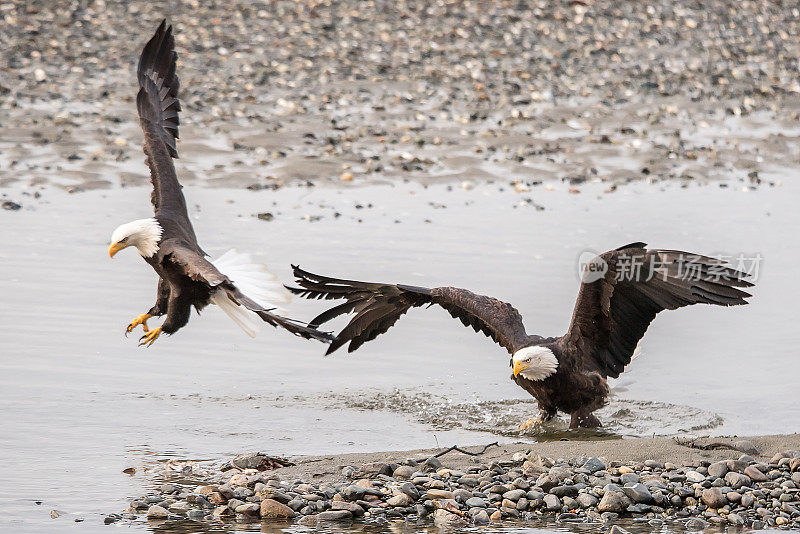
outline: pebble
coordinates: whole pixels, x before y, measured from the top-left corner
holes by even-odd
[[[560,499],[556,496],[551,494],[544,495],[544,502],[546,509],[551,511],[556,510],[560,510],[562,506]]]
[[[732,489],[738,489],[744,486],[750,486],[752,482],[750,478],[743,474],[731,471],[725,475],[725,481],[729,484]]]
[[[313,527],[317,526],[318,520],[315,514],[301,517],[298,521],[298,525],[305,526]]]
[[[423,468],[427,471],[437,471],[442,467],[442,463],[440,459],[433,457],[429,457],[423,464]]]
[[[402,479],[406,480],[411,479],[412,475],[417,471],[414,467],[401,465],[396,468],[393,474],[394,477],[398,479]]]
[[[419,491],[415,485],[409,481],[405,483],[401,484],[399,488],[401,492],[403,492],[414,500],[418,499],[420,495]],[[471,496],[471,492],[468,492],[464,490],[456,490],[459,491],[463,491],[468,494],[468,497]]]
[[[437,509],[434,513],[434,523],[438,526],[448,528],[458,528],[467,526],[469,523],[465,518],[459,515],[443,509]]]
[[[477,507],[478,508],[486,508],[487,505],[484,499],[478,496],[469,498],[465,502],[466,506],[473,508]]]
[[[720,508],[727,504],[727,500],[719,488],[714,487],[714,488],[703,489],[701,498],[703,502],[708,506],[712,508]]]
[[[194,493],[201,495],[207,496],[215,492],[216,492],[216,486],[208,485],[201,486],[197,486],[194,491]]]
[[[392,473],[391,467],[387,464],[382,462],[373,462],[362,465],[360,471],[364,475],[368,476],[383,475],[391,475]]]
[[[723,461],[718,461],[720,462],[715,462],[709,465],[708,472],[709,476],[716,477],[724,477],[728,471],[727,463]]]
[[[429,499],[455,499],[454,493],[450,491],[441,489],[430,489],[426,492]]]
[[[405,493],[400,493],[387,500],[387,503],[389,506],[402,507],[410,506],[414,501],[410,496]]]
[[[598,511],[603,512],[607,512],[622,513],[626,511],[628,507],[632,504],[629,498],[622,491],[606,491],[598,506]]]
[[[688,482],[697,483],[703,482],[706,478],[705,476],[697,471],[691,470],[686,473],[686,479]]]
[[[519,489],[515,489],[507,492],[502,495],[504,499],[507,499],[513,501],[517,501],[521,498],[525,496],[527,492],[523,490]],[[430,496],[430,491],[429,494]]]
[[[273,499],[265,499],[261,501],[260,510],[260,514],[262,518],[283,519],[291,518],[295,516],[295,511],[285,504]]]
[[[768,480],[768,477],[760,470],[756,466],[750,465],[744,469],[743,474],[747,476],[751,481],[756,482],[763,482]]]
[[[490,523],[490,518],[486,510],[481,510],[472,516],[474,526],[481,526],[486,525]]]
[[[725,494],[726,499],[731,502],[733,503],[737,503],[741,502],[742,496],[741,494],[735,491],[730,491]]]
[[[686,530],[693,531],[698,531],[705,530],[708,526],[708,522],[700,518],[690,518],[685,524]]]
[[[357,485],[350,485],[340,490],[341,495],[349,500],[357,500],[363,498],[366,492],[365,488]]]
[[[653,497],[646,485],[638,483],[631,486],[627,486],[622,489],[628,498],[637,503],[648,503],[653,501]]]
[[[340,521],[352,519],[353,516],[351,512],[347,510],[332,510],[330,511],[326,511],[316,514],[316,518],[318,522],[325,521]]]
[[[147,519],[165,519],[169,516],[168,510],[161,506],[157,505],[153,505],[148,508],[147,515]]]
[[[364,508],[360,505],[356,503],[341,501],[333,501],[331,504],[331,510],[346,510],[350,512],[353,517],[359,517],[365,514]]]
[[[606,465],[603,461],[596,457],[592,457],[587,460],[583,465],[584,468],[588,469],[591,473],[595,473],[606,469]]]
[[[206,513],[202,510],[194,509],[196,510],[191,510],[187,512],[187,518],[191,520],[198,521],[205,519]]]
[[[245,503],[235,507],[235,512],[240,514],[251,515],[260,515],[260,505],[257,503]]]

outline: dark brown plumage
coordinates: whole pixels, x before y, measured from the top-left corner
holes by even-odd
[[[727,306],[745,304],[750,294],[739,288],[752,286],[744,274],[713,258],[672,250],[647,250],[645,243],[634,243],[599,255],[592,263],[598,270],[586,269],[569,329],[564,336],[548,338],[527,334],[518,311],[507,303],[463,289],[449,287],[427,288],[336,279],[309,273],[294,265],[294,273],[300,288],[288,288],[294,293],[310,299],[345,299],[344,303],[327,310],[308,323],[315,328],[342,314],[356,314],[330,344],[328,354],[348,343],[349,353],[385,332],[410,308],[435,304],[441,306],[465,325],[485,334],[512,354],[513,380],[537,399],[544,420],[552,418],[559,409],[572,415],[571,427],[593,427],[601,425],[592,412],[603,405],[608,394],[607,377],[618,377],[630,360],[639,341],[658,312],[699,303]]]
[[[304,338],[330,341],[330,335],[319,331],[300,322],[278,315],[241,291],[237,284],[210,262],[199,245],[187,213],[186,204],[175,170],[172,159],[178,157],[176,142],[178,134],[180,103],[178,99],[179,82],[176,72],[176,55],[171,27],[162,21],[154,35],[144,47],[138,64],[137,75],[140,88],[137,95],[137,108],[144,137],[144,149],[153,187],[151,198],[155,213],[154,220],[133,221],[133,229],[119,229],[118,240],[112,239],[111,255],[131,244],[136,244],[145,259],[159,275],[157,302],[152,308],[129,325],[128,333],[139,324],[144,324],[146,335],[142,338],[144,343],[152,343],[161,332],[171,334],[187,324],[192,306],[199,311],[218,297],[230,299],[223,303],[226,313],[241,320],[241,312],[237,315],[236,307],[243,307],[253,312],[265,322]],[[161,328],[149,331],[145,322],[149,317],[167,315]],[[153,251],[148,250],[147,239],[151,239]]]

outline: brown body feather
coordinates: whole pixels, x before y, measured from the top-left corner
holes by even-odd
[[[316,327],[341,315],[353,313],[353,317],[330,345],[328,355],[347,343],[350,352],[388,330],[409,308],[437,304],[465,325],[485,334],[512,354],[525,347],[544,346],[551,350],[558,360],[557,372],[542,380],[529,380],[520,375],[511,378],[536,398],[545,415],[552,416],[559,410],[572,415],[571,426],[598,426],[599,422],[591,413],[604,404],[608,394],[607,377],[617,377],[630,362],[637,344],[658,312],[699,303],[725,306],[746,304],[747,293],[740,288],[752,286],[744,274],[713,258],[678,251],[646,249],[644,243],[634,243],[600,255],[595,261],[606,269],[594,279],[587,279],[581,286],[569,330],[564,336],[549,338],[526,334],[520,313],[510,304],[463,289],[448,287],[429,288],[338,279],[313,274],[293,266],[299,288],[288,288],[296,294],[313,299],[343,299],[346,301],[321,313],[310,324]],[[625,270],[629,264],[639,267],[628,280]]]

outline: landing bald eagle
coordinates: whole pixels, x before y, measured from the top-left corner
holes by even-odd
[[[313,274],[293,266],[299,288],[288,288],[294,293],[310,299],[346,299],[343,303],[328,309],[310,322],[309,326],[316,327],[342,314],[355,313],[351,321],[334,339],[326,354],[331,353],[349,342],[349,353],[385,332],[412,307],[437,304],[463,323],[491,338],[511,354],[512,380],[537,399],[541,412],[539,418],[527,421],[521,428],[552,419],[559,410],[571,415],[570,428],[602,426],[593,412],[603,406],[608,395],[607,377],[617,378],[631,360],[638,343],[658,312],[700,303],[726,306],[747,304],[745,298],[752,296],[738,288],[753,286],[745,275],[717,259],[673,250],[647,250],[645,243],[634,243],[600,255],[587,264],[569,329],[564,336],[548,338],[527,334],[520,314],[511,304],[455,287],[428,288],[337,279]]]
[[[172,160],[177,157],[176,141],[178,134],[180,104],[178,98],[179,81],[176,75],[176,55],[171,27],[163,21],[142,51],[137,70],[139,86],[137,107],[144,136],[144,149],[153,187],[151,199],[156,216],[123,224],[113,231],[109,253],[111,257],[124,248],[134,246],[159,275],[156,303],[148,312],[137,317],[126,327],[127,334],[140,324],[146,334],[140,338],[140,345],[151,345],[161,333],[172,334],[187,324],[192,305],[198,312],[210,303],[216,304],[249,335],[254,336],[260,319],[273,326],[281,327],[298,336],[330,342],[330,335],[278,314],[273,301],[287,302],[289,296],[260,263],[256,264],[246,255],[230,251],[212,263],[199,245],[187,213],[186,205]],[[160,327],[149,330],[146,320],[166,314],[166,319]]]

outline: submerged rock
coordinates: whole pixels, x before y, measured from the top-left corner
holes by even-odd
[[[467,520],[461,516],[443,509],[437,509],[434,513],[434,523],[438,526],[442,527],[457,528],[464,527],[469,524]]]

